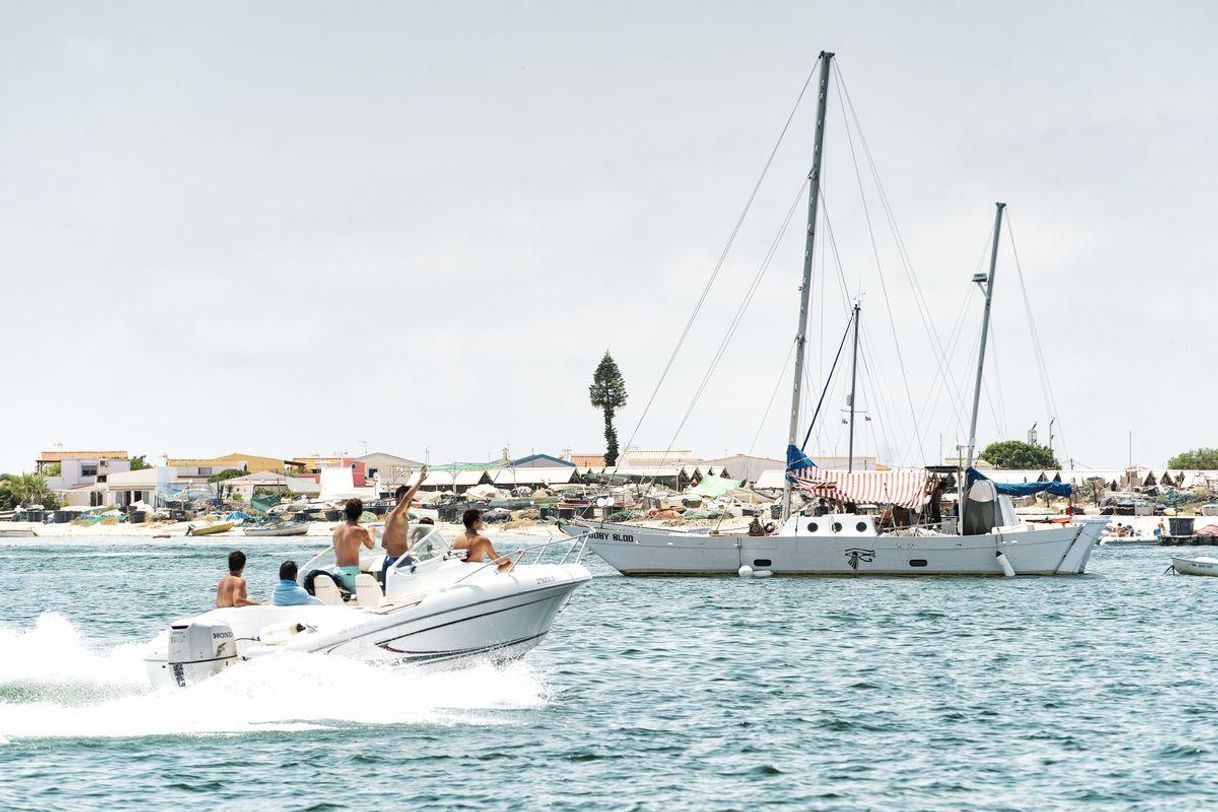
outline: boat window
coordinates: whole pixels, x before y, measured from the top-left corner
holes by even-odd
[[[819,527],[817,522],[810,522],[807,526],[808,531],[814,533],[818,531]]]
[[[926,567],[928,562],[923,559],[913,559],[908,562],[911,567]]]
[[[866,522],[861,521],[856,524],[856,531],[861,533],[866,531],[867,527]]]
[[[753,562],[754,567],[768,567],[772,565],[771,559],[755,559]]]
[[[841,532],[843,525],[839,522],[835,522],[831,525],[834,532]]]

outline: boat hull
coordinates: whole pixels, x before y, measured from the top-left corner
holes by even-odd
[[[1172,557],[1172,565],[1175,572],[1182,575],[1218,576],[1218,560],[1210,558],[1188,558]]]
[[[1088,522],[1077,525],[1040,530],[1022,530],[975,536],[931,535],[924,536],[872,535],[868,536],[784,535],[760,536],[687,534],[620,525],[597,525],[589,537],[589,547],[612,567],[625,575],[735,575],[743,565],[777,575],[848,576],[914,576],[939,575],[1000,576],[1005,574],[998,552],[1003,554],[1017,575],[1083,574],[1093,546],[1106,523]]]

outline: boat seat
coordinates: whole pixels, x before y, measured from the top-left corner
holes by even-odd
[[[319,573],[315,578],[313,584],[315,595],[323,604],[330,605],[342,605],[343,601],[338,588],[332,577],[324,573]]]
[[[367,573],[361,573],[355,577],[356,597],[357,603],[361,608],[375,609],[380,607],[384,600],[384,595],[375,578]]]

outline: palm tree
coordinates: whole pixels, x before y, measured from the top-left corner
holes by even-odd
[[[16,475],[7,475],[8,490],[17,504],[22,505],[41,504],[46,507],[57,507],[58,501],[55,494],[49,486],[45,477],[36,473],[28,473]]]

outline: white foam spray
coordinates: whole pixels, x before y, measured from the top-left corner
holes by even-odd
[[[519,662],[504,666],[479,665],[456,671],[423,671],[408,667],[391,668],[342,658],[289,652],[240,664],[190,688],[149,689],[142,657],[143,645],[124,644],[102,652],[92,652],[71,623],[59,615],[44,614],[30,631],[20,632],[0,627],[0,745],[6,740],[53,737],[131,737],[157,735],[236,734],[267,730],[295,730],[361,725],[442,724],[494,724],[512,721],[503,711],[543,706],[550,699],[540,678],[527,664]]]

